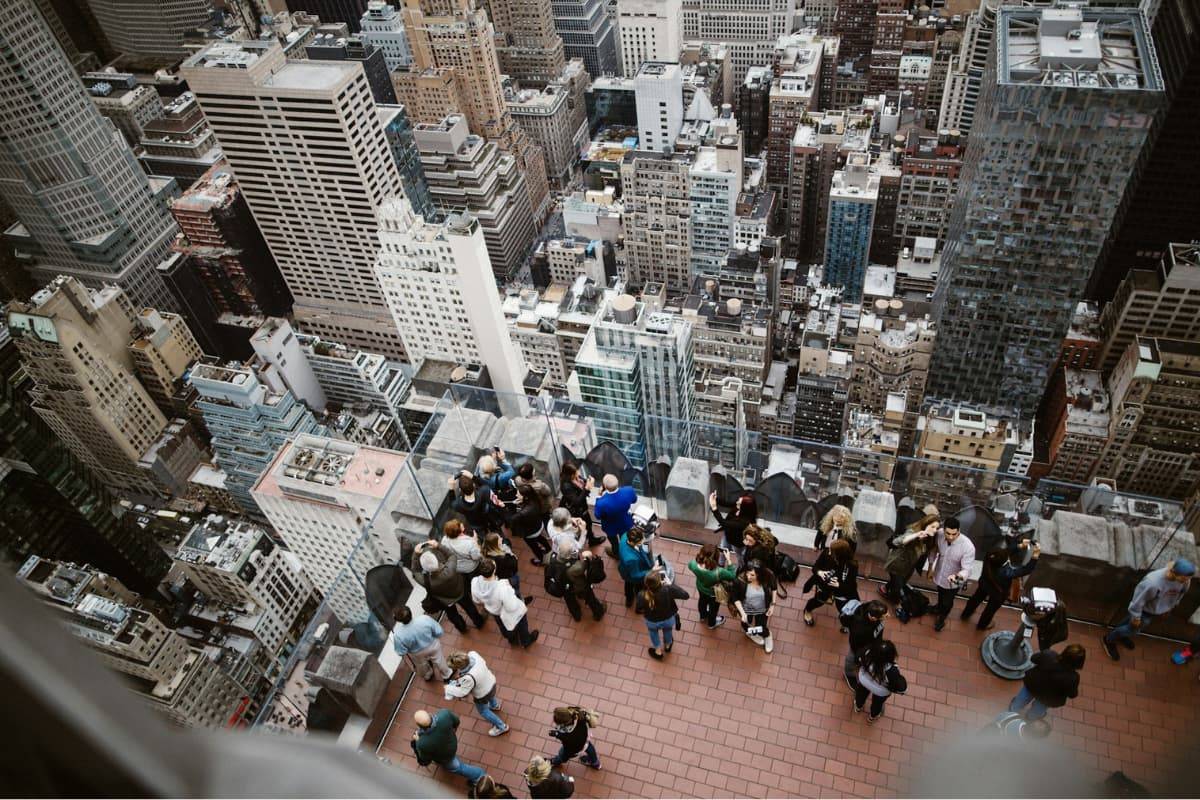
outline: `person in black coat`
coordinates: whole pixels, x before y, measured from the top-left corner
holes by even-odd
[[[869,646],[882,640],[885,620],[889,613],[887,605],[879,600],[872,600],[858,606],[850,616],[847,624],[848,640],[848,652],[844,659],[843,672],[845,680],[853,691],[855,685],[855,676],[857,672],[859,655]]]
[[[854,689],[854,711],[862,712],[869,696],[871,704],[867,721],[872,723],[882,716],[885,702],[892,694],[904,694],[907,690],[907,681],[896,666],[897,652],[895,645],[889,640],[885,639],[870,645],[861,652],[858,660],[859,668]]]
[[[720,548],[732,550],[738,555],[739,561],[743,560],[744,552],[743,536],[746,527],[757,523],[757,511],[754,494],[747,492],[738,497],[734,504],[733,513],[728,516],[722,515],[717,502],[717,494],[714,490],[709,497],[709,504],[723,538]]]
[[[847,601],[858,598],[857,580],[858,570],[853,548],[847,539],[837,539],[821,552],[812,568],[812,575],[802,588],[804,592],[813,590],[813,596],[804,607],[803,618],[806,625],[811,626],[815,624],[812,612],[832,600],[839,611]]]
[[[993,619],[995,614],[1008,597],[1013,581],[1034,572],[1040,555],[1040,545],[1033,543],[1029,562],[1021,565],[1012,564],[1012,551],[1006,548],[992,551],[985,557],[981,574],[976,590],[966,603],[960,618],[967,621],[986,599],[986,605],[977,625],[978,630],[985,631],[994,627]],[[1029,546],[1021,544],[1020,549]]]
[[[549,761],[540,756],[533,756],[524,774],[531,798],[541,798],[563,800],[572,796],[574,789],[574,779],[557,770],[553,769]]]
[[[553,712],[555,727],[549,733],[560,742],[560,751],[550,760],[551,766],[560,766],[582,752],[581,763],[591,768],[599,770],[601,765],[595,746],[589,739],[590,729],[598,723],[599,717],[595,711],[576,706],[558,707]]]
[[[656,660],[662,660],[665,653],[671,652],[673,645],[673,638],[678,612],[677,600],[687,599],[689,595],[686,591],[676,585],[664,582],[662,574],[654,570],[644,576],[644,590],[637,595],[635,610],[643,615],[652,646],[648,650],[649,655]]]
[[[458,493],[451,505],[452,510],[462,515],[470,529],[475,532],[498,532],[502,529],[501,507],[494,502],[490,488],[478,481],[476,477],[469,472],[463,471],[459,475],[450,478],[451,489],[457,489]]]
[[[533,554],[531,561],[535,566],[541,566],[543,557],[549,553],[550,547],[543,534],[544,524],[542,509],[535,489],[528,484],[519,487],[516,511],[509,519],[509,526],[513,535],[523,538]]]
[[[584,480],[578,468],[573,464],[565,463],[560,472],[561,506],[567,509],[573,517],[583,520],[586,526],[588,545],[593,546],[604,543],[605,537],[598,537],[593,534],[593,527],[594,523],[590,513],[588,501],[594,488],[594,480],[590,477]]]
[[[1079,680],[1078,671],[1084,666],[1086,651],[1080,644],[1067,645],[1060,655],[1049,649],[1040,651],[1032,656],[1033,668],[1024,674],[1022,688],[1010,703],[1008,710],[1015,713],[1024,712],[1025,719],[1031,722],[1045,718],[1049,709],[1065,706],[1068,700],[1078,696]]]

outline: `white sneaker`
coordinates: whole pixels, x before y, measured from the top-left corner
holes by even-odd
[[[749,637],[756,645],[760,646],[764,646],[765,642],[764,637],[757,635],[749,635]]]
[[[489,737],[496,737],[500,736],[509,732],[510,729],[507,725],[503,728],[495,727],[493,726],[488,732]]]
[[[770,654],[773,650],[773,639],[774,638],[770,637],[765,638],[764,647],[766,653]]]

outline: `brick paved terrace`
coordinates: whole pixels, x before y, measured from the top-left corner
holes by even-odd
[[[655,547],[675,563],[678,581],[693,597],[681,603],[684,626],[664,663],[647,657],[648,640],[642,619],[624,605],[614,561],[606,561],[609,577],[599,594],[610,606],[602,622],[572,622],[561,600],[543,595],[541,571],[530,565],[522,543],[517,543],[525,592],[537,598],[530,608],[531,625],[542,633],[529,652],[508,646],[492,623],[461,636],[447,624],[446,647],[479,651],[498,676],[503,716],[512,732],[493,740],[469,702],[443,700],[440,683],[415,680],[381,745],[380,754],[400,768],[419,771],[443,783],[451,795],[464,795],[465,781],[438,768],[417,766],[409,745],[415,709],[449,707],[461,717],[459,756],[483,767],[520,797],[528,794],[521,773],[531,756],[557,752],[557,741],[547,736],[553,707],[574,703],[599,710],[602,724],[593,735],[604,766],[598,773],[573,760],[564,769],[576,779],[576,797],[889,797],[934,794],[939,765],[954,760],[972,781],[972,763],[956,761],[964,742],[1004,749],[1004,741],[975,737],[1004,708],[1020,686],[988,673],[978,654],[983,634],[958,619],[961,599],[944,632],[935,635],[930,616],[903,625],[889,616],[885,635],[895,641],[910,691],[889,700],[883,718],[873,725],[851,710],[851,696],[840,674],[846,646],[831,605],[817,611],[817,626],[803,625],[799,595],[807,568],[772,620],[776,650],[769,656],[747,639],[733,619],[713,632],[698,621],[693,575],[685,568],[697,547],[660,538]],[[1096,795],[1104,777],[1119,769],[1157,794],[1195,794],[1175,787],[1170,778],[1200,756],[1196,701],[1200,694],[1196,667],[1170,664],[1171,643],[1140,636],[1136,649],[1114,664],[1101,652],[1098,627],[1072,622],[1070,642],[1083,643],[1088,652],[1079,698],[1052,713],[1054,726],[1045,760],[1030,770],[1037,776],[1079,770],[1082,794]],[[709,533],[667,522],[664,531],[701,539]],[[1017,613],[1006,608],[995,618],[999,627],[1014,627]],[[875,596],[875,586],[863,578],[859,588],[864,600]],[[878,563],[861,564],[864,576],[883,574]],[[1016,793],[979,789],[978,796]],[[1004,765],[1006,774],[1023,769]]]

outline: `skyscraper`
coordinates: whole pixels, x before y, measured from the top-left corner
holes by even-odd
[[[618,31],[623,74],[630,77],[635,76],[644,62],[672,62],[677,61],[682,44],[680,0],[618,0]]]
[[[254,369],[247,366],[223,366],[200,364],[193,368],[188,380],[198,393],[197,405],[212,436],[212,448],[218,464],[228,477],[227,488],[239,504],[249,512],[256,513],[258,509],[249,490],[283,444],[298,434],[314,432],[318,426],[311,412],[280,380],[275,387],[266,385]]]
[[[288,61],[275,41],[214,44],[186,61],[181,69],[209,119],[238,178],[241,190],[295,300],[294,313],[299,328],[363,349],[403,359],[403,347],[373,273],[375,248],[375,212],[384,200],[402,192],[402,180],[362,67],[350,61]]]
[[[414,135],[434,205],[449,210],[467,210],[477,219],[483,233],[494,274],[493,284],[508,280],[520,266],[537,232],[526,189],[526,176],[522,175],[514,157],[478,135],[470,134],[462,116],[452,114],[436,125],[428,124],[417,125]]]
[[[359,38],[382,51],[389,72],[408,67],[412,62],[412,55],[405,31],[402,16],[397,8],[385,0],[370,0],[367,10],[362,17]]]
[[[341,620],[356,622],[369,618],[361,581],[373,566],[398,563],[402,554],[395,530],[392,515],[400,506],[405,456],[398,452],[348,443],[304,434],[282,444],[253,488],[253,497],[291,552],[298,557],[305,571]]]
[[[951,62],[945,82],[938,118],[939,129],[956,130],[968,134],[973,128],[982,85],[989,58],[993,57],[998,0],[980,0],[979,8],[967,16],[960,46],[957,54]]]
[[[824,280],[828,285],[844,287],[846,300],[856,302],[861,298],[865,273],[868,264],[872,232],[879,196],[879,175],[871,166],[869,153],[851,153],[844,168],[834,173],[829,195],[824,258],[825,269]]]
[[[469,212],[452,214],[444,220],[427,221],[413,215],[410,205],[398,198],[382,207],[379,217],[381,247],[377,267],[380,282],[414,361],[425,358],[486,365],[497,390],[511,394],[522,394],[525,369],[507,332],[480,224]]]
[[[121,286],[135,303],[173,310],[174,301],[154,269],[166,256],[177,229],[165,206],[174,182],[149,179],[137,163],[128,144],[96,108],[32,0],[14,0],[0,18],[0,49],[7,54],[0,64],[0,194],[20,220],[4,233],[37,282],[44,285],[60,273],[70,275],[97,289],[106,282]]]
[[[551,0],[489,0],[488,6],[490,17],[497,34],[497,50],[501,72],[520,81],[541,84],[556,79],[562,71],[565,62],[563,42],[555,30]]]
[[[75,279],[63,277],[56,280],[27,303],[13,301],[8,308],[8,324],[35,384],[31,392],[35,410],[76,456],[116,493],[133,492],[152,495],[161,492],[148,473],[139,466],[139,461],[167,426],[167,419],[135,376],[135,363],[128,348],[137,328],[136,317],[127,297],[115,286],[91,293]]]
[[[583,60],[587,72],[594,77],[617,74],[621,68],[617,50],[617,33],[613,22],[607,15],[604,0],[558,0],[552,3],[555,27],[563,43],[564,55],[567,60],[578,58]]]
[[[1161,98],[1162,83],[1145,19],[1140,10],[1071,8],[1025,9],[1002,7],[997,13],[997,57],[990,62],[974,128],[968,144],[960,197],[954,208],[935,297],[939,333],[930,382],[931,394],[1031,413],[1036,407],[1076,304],[1082,297]]]
[[[33,408],[35,383],[23,365],[15,343],[4,326],[0,328],[0,455],[8,465],[22,465],[6,469],[0,480],[0,534],[4,556],[18,564],[31,555],[93,564],[144,594],[153,593],[170,568],[170,560],[151,534],[137,525],[132,515],[117,516],[109,494],[89,466],[75,456]]]
[[[585,402],[609,406],[596,415],[597,438],[612,440],[634,461],[644,466],[648,460],[662,456],[672,459],[688,453],[691,437],[686,425],[678,425],[673,420],[692,421],[695,407],[691,324],[676,313],[656,310],[652,305],[625,294],[610,298],[586,338],[575,360],[575,373],[567,384],[571,396]]]
[[[769,64],[776,41],[791,31],[798,4],[793,0],[757,0],[753,2],[729,3],[718,0],[683,0],[681,7],[681,34],[685,41],[696,40],[725,43],[733,66],[732,79],[735,86],[742,84],[749,69]]]
[[[155,59],[168,63],[183,57],[187,52],[183,46],[184,34],[208,21],[212,15],[211,0],[85,0],[111,50],[116,54]]]
[[[404,19],[406,32],[413,54],[413,63],[409,72],[394,73],[393,78],[400,101],[408,108],[414,123],[437,123],[447,115],[457,113],[465,116],[472,133],[486,138],[513,155],[525,177],[531,206],[536,219],[541,221],[548,212],[550,198],[543,153],[513,120],[506,106],[493,30],[486,13],[471,0],[405,0]],[[432,75],[438,75],[438,82],[429,86]]]

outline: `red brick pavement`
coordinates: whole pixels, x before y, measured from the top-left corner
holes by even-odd
[[[520,773],[532,755],[556,753],[557,741],[548,737],[553,707],[573,703],[597,709],[603,718],[594,736],[604,767],[599,773],[572,761],[565,769],[576,778],[576,797],[890,797],[922,791],[913,780],[947,745],[977,732],[1004,707],[1020,685],[994,677],[980,662],[975,625],[957,620],[961,600],[945,631],[935,635],[928,617],[902,625],[889,616],[886,633],[897,645],[909,692],[889,699],[883,719],[868,727],[863,714],[855,714],[840,669],[846,645],[830,606],[817,611],[817,626],[803,626],[798,583],[772,621],[776,650],[769,656],[747,639],[732,619],[715,632],[698,623],[693,576],[685,568],[696,547],[662,540],[656,549],[673,559],[680,584],[693,595],[683,606],[683,629],[665,663],[647,658],[648,639],[641,618],[625,607],[613,560],[601,596],[610,606],[603,621],[572,622],[562,601],[543,595],[540,571],[522,560],[523,589],[537,597],[529,616],[542,635],[528,652],[503,642],[493,624],[462,636],[449,628],[446,647],[478,650],[498,675],[503,716],[512,732],[493,740],[486,735],[488,726],[467,702],[443,700],[440,683],[415,682],[379,752],[396,765],[436,777],[454,794],[463,793],[463,780],[438,768],[420,768],[411,754],[412,711],[450,707],[461,717],[459,756],[484,768],[521,797],[528,794]],[[1099,649],[1097,627],[1073,623],[1071,639],[1089,649],[1079,698],[1055,712],[1052,739],[1062,744],[1089,776],[1099,780],[1117,768],[1152,788],[1185,757],[1196,764],[1196,699],[1200,692],[1195,669],[1170,665],[1171,644],[1140,637],[1137,650],[1113,664]],[[1014,626],[1016,613],[1005,609],[997,617],[998,626]],[[864,599],[876,591],[863,581]]]

